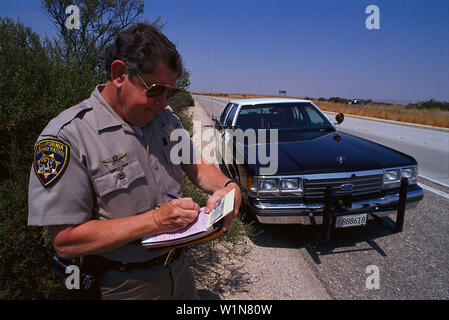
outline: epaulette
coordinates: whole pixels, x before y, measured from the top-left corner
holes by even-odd
[[[62,128],[69,123],[79,115],[84,112],[93,108],[85,103],[82,104],[79,104],[74,106],[67,109],[62,112],[48,123],[44,130],[42,131],[41,136],[57,136]]]

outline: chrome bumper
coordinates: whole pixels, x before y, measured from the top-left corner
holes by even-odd
[[[261,200],[249,200],[259,222],[263,224],[302,224],[306,225],[313,224],[322,224],[322,218],[324,203],[303,203],[299,202],[281,203],[271,203]],[[399,201],[399,192],[392,194],[386,194],[381,197],[359,201],[354,201],[349,209],[346,209],[343,214],[348,215],[366,212],[374,213],[378,216],[385,216],[397,210]],[[407,191],[407,197],[406,208],[414,208],[423,197],[423,191],[418,185],[413,189]]]

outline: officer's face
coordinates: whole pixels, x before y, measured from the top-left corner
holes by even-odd
[[[137,76],[130,79],[129,78],[124,82],[121,94],[119,96],[119,102],[122,108],[121,111],[121,115],[124,119],[124,120],[133,125],[142,127],[149,123],[149,122],[167,106],[167,90],[155,97],[149,98],[146,94],[146,88]],[[178,74],[169,68],[164,64],[160,63],[154,72],[150,74],[140,74],[141,79],[148,85],[157,84],[162,84],[174,87],[178,78]]]

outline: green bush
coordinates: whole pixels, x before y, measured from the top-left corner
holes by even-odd
[[[61,282],[50,272],[49,265],[53,250],[48,236],[43,228],[27,227],[27,196],[29,176],[33,158],[33,150],[36,139],[47,123],[64,109],[89,96],[96,78],[79,71],[76,65],[65,65],[62,59],[53,53],[50,46],[41,43],[38,35],[29,28],[8,18],[0,18],[0,64],[2,68],[0,74],[0,133],[2,140],[0,147],[0,218],[2,222],[0,229],[0,299],[33,299],[61,297]]]
[[[345,103],[345,104],[350,101],[352,100],[338,97],[331,97],[327,100],[329,101],[339,103]]]
[[[62,299],[70,297],[61,278],[50,271],[50,262],[54,251],[45,227],[27,227],[28,205],[27,200],[29,176],[33,160],[33,150],[35,141],[48,122],[66,108],[76,104],[89,97],[96,84],[106,82],[105,74],[94,67],[84,64],[80,68],[80,61],[73,57],[69,60],[65,59],[58,49],[48,40],[41,42],[40,37],[29,28],[8,18],[0,18],[0,65],[2,66],[0,74],[0,133],[1,139],[0,150],[0,218],[2,222],[0,229],[0,299]],[[184,90],[170,101],[179,114],[184,107],[193,105],[193,98]],[[186,191],[201,203],[205,204],[205,195],[189,185]],[[188,72],[183,79],[183,84],[188,86]]]
[[[437,101],[433,99],[429,99],[431,100],[421,102],[416,104],[411,104],[411,103],[407,105],[407,108],[428,109],[438,109],[445,110],[449,111],[449,102],[443,102]]]
[[[184,108],[189,107],[194,105],[194,100],[190,93],[189,92],[185,90],[181,90],[180,92],[169,100],[169,105],[173,108],[176,113],[181,113]]]

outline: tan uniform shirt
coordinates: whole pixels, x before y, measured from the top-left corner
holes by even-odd
[[[174,115],[169,107],[164,110],[142,129],[133,127],[122,120],[100,95],[101,86],[97,86],[90,98],[64,111],[50,122],[38,138],[35,151],[35,162],[31,171],[29,187],[29,208],[28,225],[79,225],[91,219],[111,219],[135,215],[158,207],[168,200],[167,193],[182,197],[182,171],[180,165],[173,164],[170,160],[170,149],[177,142],[169,140],[170,133],[177,128],[183,128],[179,118]],[[167,250],[148,251],[138,241],[102,255],[112,259],[130,262],[147,260],[164,254]],[[67,148],[66,154],[63,147]]]

